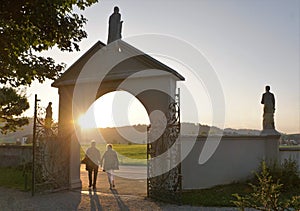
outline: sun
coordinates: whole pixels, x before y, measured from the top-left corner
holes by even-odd
[[[79,117],[77,121],[82,129],[97,128],[115,127],[131,125],[138,124],[149,124],[149,119],[146,111],[142,104],[132,95],[127,92],[123,91],[116,91],[104,95],[94,102],[90,107],[85,114],[83,114]]]
[[[81,128],[82,129],[97,128],[97,123],[96,125],[94,114],[88,111],[84,114],[80,115],[77,121],[79,125]]]

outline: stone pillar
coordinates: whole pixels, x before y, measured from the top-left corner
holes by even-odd
[[[266,135],[264,136],[265,146],[265,158],[263,158],[267,161],[275,162],[278,161],[279,157],[279,144],[280,134],[274,135]]]
[[[69,188],[81,188],[80,171],[80,146],[75,133],[75,128],[72,111],[72,106],[73,92],[74,86],[64,86],[59,88],[59,117],[58,134],[61,140],[65,142],[64,146],[67,148],[64,151],[64,156],[66,156],[68,160],[67,165],[65,168],[68,174],[68,184]]]
[[[80,177],[80,145],[75,134],[74,134],[71,139],[70,154],[70,161],[69,165],[70,171],[70,187],[71,189],[80,188],[82,187],[82,183]]]

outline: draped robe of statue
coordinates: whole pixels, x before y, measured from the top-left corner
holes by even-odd
[[[264,93],[262,97],[261,103],[264,104],[263,124],[263,129],[275,129],[274,122],[275,103],[275,98],[273,94],[267,91],[267,92]]]

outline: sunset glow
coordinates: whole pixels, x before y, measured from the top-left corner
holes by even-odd
[[[149,124],[149,119],[146,111],[142,104],[132,95],[127,92],[123,91],[118,91],[109,93],[101,97],[93,103],[86,113],[82,114],[78,119],[78,123],[82,129],[93,128],[100,128],[110,127],[131,125],[138,124]]]

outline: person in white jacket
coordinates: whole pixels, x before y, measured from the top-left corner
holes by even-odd
[[[114,175],[114,170],[119,170],[119,163],[118,159],[117,154],[112,148],[112,146],[111,144],[107,144],[105,153],[104,154],[101,160],[101,166],[103,167],[103,171],[107,173],[108,179],[108,181],[110,185],[110,189],[111,189],[115,188]]]

